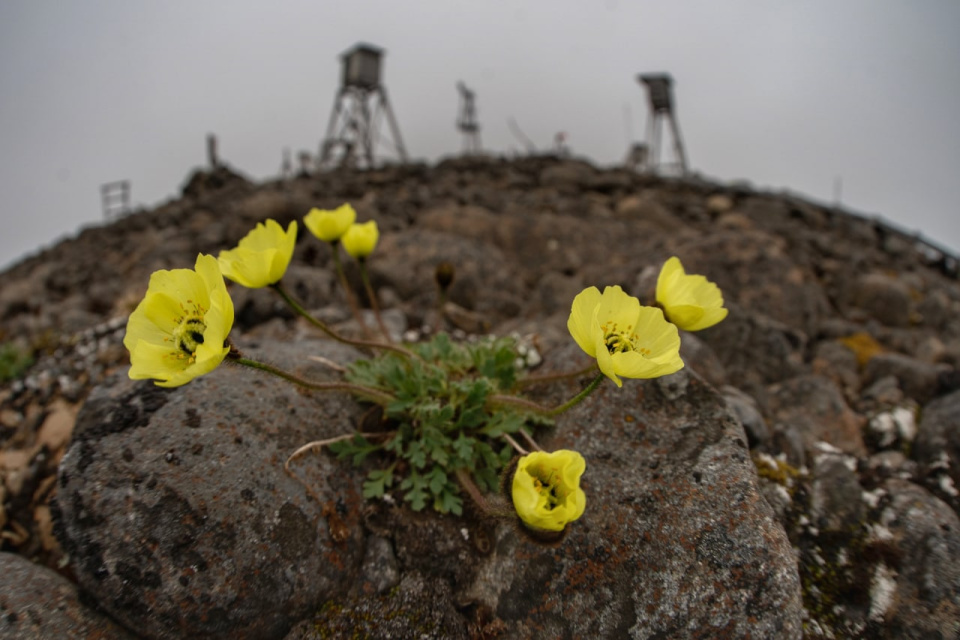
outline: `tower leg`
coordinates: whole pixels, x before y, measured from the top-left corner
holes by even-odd
[[[668,114],[670,122],[672,134],[674,139],[675,151],[679,165],[681,170],[681,174],[685,176],[687,173],[687,162],[685,153],[680,134],[678,123],[672,113]]]
[[[392,136],[394,140],[401,162],[408,163],[408,158],[406,152],[395,117],[388,101],[387,94],[385,88],[381,86],[377,90],[391,129]]]

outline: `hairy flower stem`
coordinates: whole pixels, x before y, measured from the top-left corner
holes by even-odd
[[[539,376],[527,376],[517,381],[516,386],[521,387],[537,384],[554,382],[582,376],[595,370],[597,366],[595,361],[583,369],[567,373],[561,373]]]
[[[332,249],[332,253],[337,273],[342,287],[343,287],[348,304],[354,317],[358,323],[365,337],[369,339],[370,335],[369,330],[365,323],[358,307],[357,302],[346,278],[339,252],[339,241],[330,242]]]
[[[512,520],[516,516],[515,511],[502,501],[492,497],[488,498],[480,491],[467,471],[463,469],[456,469],[454,472],[461,487],[470,497],[474,503],[483,514],[491,518]]]
[[[322,382],[310,381],[291,373],[268,364],[247,358],[232,350],[228,356],[228,360],[237,364],[269,373],[288,381],[302,388],[317,391],[341,391],[350,393],[384,406],[396,400],[394,396],[384,391],[363,385],[345,382]]]
[[[389,432],[378,432],[374,433],[358,432],[350,433],[323,440],[315,441],[310,442],[300,447],[290,455],[284,465],[285,469],[289,470],[290,463],[298,457],[309,451],[322,449],[325,446],[346,440],[349,440],[359,436],[366,438],[381,437],[391,437],[397,432],[391,431]]]
[[[553,417],[566,411],[578,404],[597,388],[604,378],[604,374],[600,373],[591,381],[585,389],[563,404],[553,408],[548,408],[529,400],[515,396],[496,394],[488,396],[488,403],[494,406],[511,405],[547,417]]]
[[[357,261],[364,286],[377,322],[384,339],[388,343],[392,343],[389,331],[387,329],[383,320],[376,295],[372,287],[369,277],[365,259],[360,258]]]
[[[343,337],[332,330],[326,324],[314,317],[299,304],[279,283],[270,285],[293,310],[331,338],[343,344],[362,348],[386,350],[391,351],[412,359],[423,360],[418,355],[402,347],[381,342],[361,340],[354,340]]]
[[[566,411],[580,403],[598,387],[605,377],[604,373],[599,373],[588,385],[588,386],[575,396],[565,403],[554,408],[549,411],[548,416],[553,416],[558,415]]]

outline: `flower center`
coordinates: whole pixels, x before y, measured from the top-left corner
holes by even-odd
[[[650,350],[638,344],[638,336],[633,330],[633,325],[628,325],[623,329],[618,328],[617,322],[607,322],[600,326],[604,336],[604,343],[611,354],[635,351],[644,356],[650,356]]]
[[[178,325],[172,332],[172,337],[168,339],[175,344],[177,350],[170,354],[178,359],[187,359],[191,364],[195,358],[195,353],[199,346],[204,343],[204,333],[206,326],[204,321],[205,309],[200,305],[191,300],[187,300],[188,308],[181,305],[184,314],[175,319]]]
[[[553,480],[554,476],[554,472],[541,469],[530,469],[532,477],[533,475],[534,487],[538,493],[546,498],[545,508],[549,511],[557,507],[563,498],[559,493],[560,487]]]

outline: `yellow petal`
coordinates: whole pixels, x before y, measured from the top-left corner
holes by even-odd
[[[133,379],[154,379],[158,385],[167,387],[180,385],[217,367],[230,349],[224,345],[234,319],[233,304],[227,292],[216,257],[200,254],[197,259],[194,270],[182,269],[154,272],[144,298],[129,318],[124,343],[130,352],[131,362],[129,377]],[[185,353],[180,345],[186,329],[184,322],[197,323],[188,329],[203,327],[203,341],[193,347],[193,353]]]
[[[665,262],[658,278],[657,289],[657,301],[663,308],[669,320],[682,329],[689,331],[696,331],[712,326],[725,318],[727,314],[723,306],[723,297],[719,287],[701,275],[689,275],[685,273],[678,258],[672,257]]]
[[[552,531],[562,531],[568,523],[579,518],[585,510],[586,498],[579,486],[580,478],[585,469],[585,462],[579,452],[560,450],[550,453],[537,451],[524,456],[519,460],[511,488],[513,503],[519,517],[531,528]],[[547,495],[555,497],[552,505]]]
[[[598,367],[600,371],[615,383],[618,387],[622,387],[622,382],[618,376],[614,360],[607,347],[602,333],[598,333],[594,348],[596,355]]]
[[[616,325],[617,329],[623,331],[629,331],[628,327],[635,327],[641,306],[638,299],[624,292],[620,286],[605,287],[597,313],[597,319],[601,327],[606,326]]]
[[[322,210],[315,208],[310,211],[304,219],[305,224],[310,231],[321,240],[327,242],[337,242],[355,221],[357,215],[351,205],[345,204],[334,210]]]
[[[370,255],[374,250],[379,238],[379,233],[377,225],[375,221],[370,221],[360,224],[352,224],[340,240],[347,253],[356,259],[363,259]]]
[[[597,357],[596,341],[599,334],[602,344],[602,336],[599,326],[596,321],[596,314],[600,303],[601,295],[598,289],[592,286],[584,290],[574,298],[567,326],[571,335],[584,352],[593,357]]]
[[[297,225],[296,221],[291,223],[286,233],[275,220],[269,219],[264,223],[260,223],[238,243],[236,248],[220,252],[218,259],[219,268],[224,276],[248,288],[259,288],[278,282],[283,276],[289,264],[295,246]]]

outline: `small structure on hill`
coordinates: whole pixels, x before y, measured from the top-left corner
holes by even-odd
[[[396,120],[387,97],[386,90],[381,81],[381,66],[384,49],[362,43],[341,54],[342,67],[341,86],[337,94],[325,137],[321,146],[319,164],[323,169],[333,166],[367,168],[374,167],[374,150],[377,145],[388,143],[401,162],[407,162],[407,156]],[[381,118],[386,120],[392,140],[383,139],[380,132]]]
[[[647,88],[650,112],[648,117],[646,151],[642,158],[640,169],[657,173],[666,172],[679,172],[682,176],[687,174],[687,160],[674,110],[674,104],[672,92],[672,77],[665,73],[641,74],[637,76],[638,81]],[[662,128],[664,119],[668,121],[673,140],[674,158],[670,163],[660,161]]]
[[[463,135],[463,151],[465,155],[472,155],[481,153],[480,126],[476,119],[475,94],[462,82],[457,82],[457,88],[460,94],[460,107],[456,126]]]
[[[100,187],[104,219],[108,221],[126,215],[130,210],[130,183],[127,179],[103,184]]]

